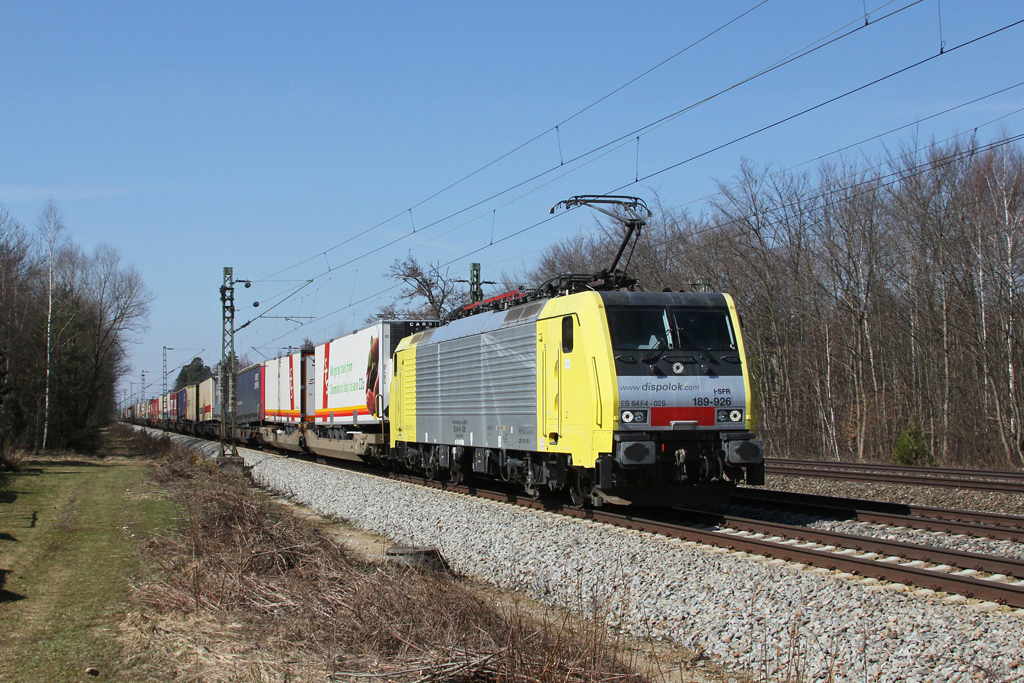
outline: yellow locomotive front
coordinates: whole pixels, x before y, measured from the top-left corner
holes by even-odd
[[[538,357],[543,358],[539,388],[539,426],[545,452],[568,454],[568,465],[578,480],[576,494],[616,503],[683,504],[722,499],[735,482],[764,483],[763,450],[752,431],[751,384],[739,320],[730,296],[723,294],[611,291],[581,293],[548,301],[538,332]]]

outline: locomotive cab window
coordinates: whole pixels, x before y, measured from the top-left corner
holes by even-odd
[[[665,308],[620,308],[608,307],[607,316],[613,348],[624,350],[646,350],[671,348],[670,340],[671,336],[668,316]]]
[[[727,311],[674,309],[672,313],[677,348],[689,351],[724,351],[737,349],[735,337]]]
[[[562,351],[565,353],[570,353],[573,349],[573,320],[572,316],[566,316],[562,318]]]

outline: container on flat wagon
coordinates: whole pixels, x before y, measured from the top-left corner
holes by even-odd
[[[197,392],[197,421],[202,422],[209,421],[215,419],[215,406],[214,404],[216,395],[215,384],[215,378],[212,377],[205,380],[198,385]],[[217,414],[219,417],[219,410]]]
[[[170,392],[161,396],[162,419],[167,420],[172,420],[176,418],[171,414],[176,412],[174,406],[174,402],[176,395],[172,392]]]
[[[222,416],[221,404],[222,397],[220,385],[220,380],[219,376],[214,376],[212,379],[213,404],[212,413],[214,420],[221,420]]]
[[[161,411],[160,409],[161,399],[157,398],[149,399],[148,418],[154,420],[161,419]]]
[[[295,424],[312,418],[315,391],[314,354],[306,352],[294,354],[266,361],[264,374],[265,388],[265,419],[274,423]]]
[[[418,331],[438,325],[433,321],[382,321],[315,347],[315,423],[323,425],[377,425],[387,419],[390,392],[392,348],[399,340]]]
[[[179,420],[182,421],[194,422],[198,421],[198,403],[197,399],[198,385],[188,385],[179,391],[177,399],[178,406]]]
[[[264,376],[264,367],[262,363],[258,363],[239,372],[236,378],[236,420],[238,424],[244,424],[256,422],[262,420],[265,408],[264,389],[265,385]]]

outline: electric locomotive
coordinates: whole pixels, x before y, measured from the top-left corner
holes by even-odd
[[[503,295],[469,308],[465,317],[402,339],[394,355],[390,410],[390,457],[431,475],[441,470],[456,482],[469,472],[514,481],[530,494],[567,489],[575,503],[688,504],[723,500],[737,481],[759,486],[764,480],[763,447],[754,435],[751,382],[739,317],[729,294],[635,291],[635,282],[615,268],[626,246],[644,223],[636,209],[646,209],[638,198],[575,197],[565,206],[615,203],[629,211],[627,218],[605,211],[627,224],[626,236],[610,268],[595,276],[565,276],[534,292]]]
[[[516,481],[529,493],[566,489],[576,502],[667,504],[722,500],[735,482],[764,483],[763,449],[752,431],[751,388],[740,323],[731,296],[723,294],[585,291],[477,314],[410,336],[398,345],[394,358],[390,410],[391,456],[428,473],[443,469],[456,482],[469,472]]]

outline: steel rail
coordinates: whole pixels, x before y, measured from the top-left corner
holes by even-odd
[[[852,515],[859,511],[879,512],[900,515],[932,518],[1024,529],[1024,516],[1020,516],[980,511],[953,509],[862,499],[839,497],[755,488],[739,487],[734,492],[730,500],[753,504],[784,505],[789,508],[821,509],[830,513],[846,512]]]
[[[971,569],[992,574],[1004,574],[1024,580],[1024,561],[1015,559],[947,549],[840,532],[813,529],[797,526],[727,515],[720,515],[698,511],[679,511],[688,518],[708,524],[786,538],[812,542],[860,552],[921,561],[963,569]]]
[[[930,468],[905,468],[894,470],[893,466],[838,463],[811,461],[787,461],[767,460],[766,465],[766,474],[777,476],[791,476],[852,481],[866,481],[876,483],[892,483],[896,484],[1013,493],[1024,493],[1024,476],[1020,473],[989,473],[978,470],[949,470],[946,474],[935,472]]]
[[[936,467],[910,466],[896,465],[885,463],[861,463],[836,461],[805,460],[777,458],[767,458],[767,463],[784,467],[789,466],[812,466],[865,471],[888,471],[900,473],[921,473],[927,475],[967,476],[1016,481],[1024,481],[1024,471]]]
[[[919,506],[839,498],[773,491],[757,491],[750,489],[737,489],[730,500],[735,503],[758,505],[768,503],[775,507],[784,506],[790,510],[795,508],[816,514],[867,522],[979,537],[985,537],[1024,543],[1024,517]]]
[[[827,479],[839,481],[860,481],[874,483],[887,483],[912,486],[927,486],[939,488],[1007,493],[1019,493],[1024,492],[1024,484],[981,481],[968,481],[881,474],[840,472],[823,470],[778,470],[768,467],[765,474],[776,476],[786,476]]]

